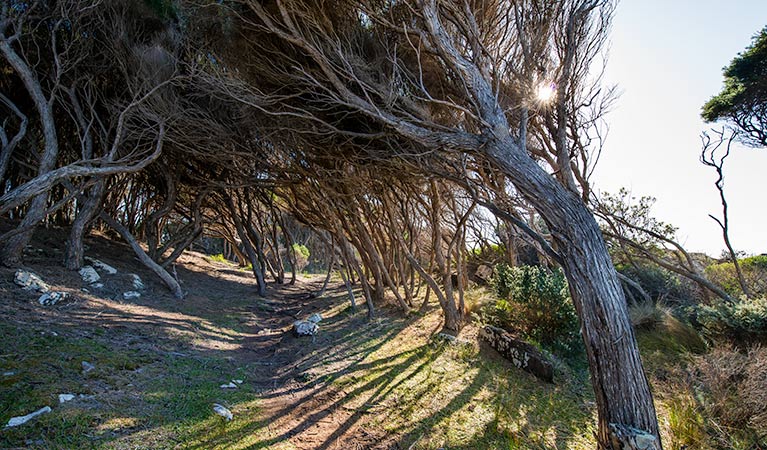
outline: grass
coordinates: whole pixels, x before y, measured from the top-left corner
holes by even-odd
[[[419,332],[439,326],[438,315],[428,314],[398,326],[397,333],[360,362],[357,369],[335,380],[334,384],[346,393],[341,406],[355,412],[350,421],[359,421],[365,414],[366,428],[381,429],[401,436],[398,441],[399,448],[426,449],[442,448],[459,449],[508,449],[565,448],[581,445],[593,446],[591,425],[594,421],[590,395],[568,383],[553,385],[541,382],[475,345],[450,344],[440,340],[429,340],[427,335]]]
[[[0,422],[50,405],[54,411],[21,427],[0,431],[0,448],[56,448],[251,449],[296,450],[291,438],[328,416],[329,436],[316,448],[331,448],[337,438],[358,439],[362,429],[374,440],[413,450],[438,449],[594,449],[595,408],[585,362],[558,363],[555,384],[544,383],[513,366],[476,341],[477,325],[469,324],[458,337],[466,343],[453,344],[433,337],[442,326],[438,308],[406,317],[381,311],[375,320],[366,322],[364,307],[352,313],[342,288],[326,310],[317,341],[294,341],[302,350],[293,380],[311,394],[298,392],[278,414],[261,406],[264,399],[251,381],[255,366],[228,358],[225,351],[185,352],[181,355],[161,350],[162,341],[184,345],[173,336],[132,337],[130,328],[70,328],[57,323],[57,335],[46,327],[0,321],[0,375],[0,395]],[[711,430],[713,421],[704,414],[699,395],[687,380],[698,355],[708,350],[696,332],[666,310],[633,312],[639,326],[636,336],[654,393],[666,449],[711,449],[714,436],[725,447],[748,449],[748,442],[732,432],[729,442]],[[241,319],[245,307],[260,308],[258,303],[222,299],[222,307],[208,318],[184,319],[202,332],[229,336],[244,329]],[[226,423],[212,411],[212,403],[226,405],[234,414],[234,421]],[[468,292],[466,302],[477,308],[488,301],[485,291]],[[238,390],[221,390],[218,385],[238,378],[246,381]],[[86,395],[60,406],[56,396],[62,392]],[[93,362],[97,369],[83,375],[81,361]]]
[[[207,257],[210,261],[215,262],[221,263],[229,265],[233,265],[234,263],[225,258],[223,254],[216,254],[212,255],[208,255],[208,257]]]
[[[49,405],[54,411],[22,426],[0,431],[0,448],[20,447],[35,448],[177,448],[178,443],[188,443],[192,449],[195,442],[208,440],[232,427],[250,426],[254,421],[256,391],[248,387],[246,368],[237,368],[223,358],[207,357],[180,357],[125,345],[118,346],[95,333],[83,337],[55,335],[45,330],[19,328],[7,323],[0,323],[0,341],[4,348],[0,364],[3,373],[14,373],[1,378],[0,401],[0,420],[4,425],[10,417],[23,415]],[[211,410],[214,401],[232,407],[236,420],[226,424]],[[219,385],[231,378],[241,378],[247,381],[237,390],[221,390]],[[83,394],[72,401],[59,406],[57,396],[62,393]],[[82,360],[94,364],[96,368],[88,373],[82,371]],[[210,445],[197,448],[215,448]]]

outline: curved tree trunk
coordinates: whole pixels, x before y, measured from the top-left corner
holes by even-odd
[[[44,137],[44,146],[38,166],[38,175],[42,175],[51,171],[55,166],[58,153],[58,144],[54,118],[52,101],[46,98],[43,92],[42,87],[33,70],[19,55],[12,46],[10,39],[5,37],[4,28],[0,34],[0,51],[18,74],[34,103],[39,115]],[[44,219],[48,198],[48,192],[42,192],[33,197],[29,204],[25,217],[19,225],[17,229],[29,229],[11,237],[3,246],[1,254],[3,264],[7,266],[16,266],[20,264],[23,250],[30,240],[34,231],[34,226]]]
[[[487,154],[510,178],[523,195],[533,204],[547,223],[557,244],[574,303],[582,324],[582,333],[586,349],[598,411],[598,440],[600,448],[619,450],[613,446],[610,425],[629,426],[654,435],[660,449],[660,441],[654,404],[642,365],[628,314],[625,298],[597,223],[579,197],[554,180],[524,152],[508,141],[500,140],[486,147]]]
[[[184,294],[178,282],[162,267],[150,258],[148,254],[142,249],[140,245],[127,228],[102,211],[98,217],[120,234],[123,238],[131,247],[140,261],[162,279],[171,291],[176,299],[184,299]]]
[[[100,180],[90,189],[90,193],[82,196],[84,203],[76,217],[72,225],[66,245],[64,265],[68,270],[78,270],[83,266],[84,260],[84,251],[83,240],[85,235],[85,231],[88,226],[96,217],[101,209],[101,202],[104,190],[106,184],[106,180]]]

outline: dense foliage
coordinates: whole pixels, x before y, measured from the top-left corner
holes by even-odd
[[[505,264],[498,264],[495,269],[492,285],[498,297],[497,301],[488,312],[488,317],[499,326],[517,332],[547,348],[557,352],[571,352],[580,349],[579,324],[574,307],[568,293],[567,281],[560,269],[550,271],[540,266],[527,266],[511,267]]]
[[[696,308],[698,322],[701,324],[703,334],[710,338],[728,340],[739,344],[753,342],[767,342],[767,298],[761,297],[752,299],[743,298],[739,301],[730,304],[722,302],[712,305],[701,305]]]
[[[747,144],[758,147],[767,146],[767,26],[755,35],[751,45],[744,51],[738,54],[724,70],[724,87],[721,92],[704,104],[702,111],[702,117],[707,121],[725,120],[732,123],[745,133],[742,140]]]
[[[767,295],[767,256],[761,255],[738,259],[743,276],[750,293],[755,296],[762,296]],[[741,286],[738,280],[736,270],[732,261],[709,265],[705,270],[706,276],[713,282],[719,285],[733,297],[738,297],[744,294]]]

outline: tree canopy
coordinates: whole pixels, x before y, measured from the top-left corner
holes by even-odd
[[[34,228],[45,221],[72,227],[64,263],[72,270],[83,265],[83,235],[98,223],[115,230],[180,299],[185,294],[166,268],[203,233],[225,239],[241,261],[250,263],[262,296],[269,274],[279,284],[285,280],[284,254],[294,272],[299,260],[301,227],[309,228],[327,250],[330,268],[337,257],[350,277],[359,280],[369,312],[390,293],[404,312],[410,310],[422,284],[435,296],[445,315],[445,328],[457,332],[466,318],[465,289],[469,233],[481,226],[480,207],[563,268],[580,322],[599,413],[598,439],[602,448],[623,448],[619,443],[638,433],[659,442],[657,419],[626,308],[624,295],[601,231],[587,204],[590,194],[589,178],[600,153],[604,128],[601,119],[614,97],[612,88],[602,86],[599,66],[616,4],[611,0],[383,1],[261,0],[182,2],[112,0],[104,2],[38,0],[0,7],[0,85],[7,94],[0,97],[9,118],[2,122],[0,213],[16,226],[0,236],[3,264],[19,265]]]
[[[767,147],[767,26],[755,35],[751,44],[744,51],[740,53],[723,69],[724,85],[722,91],[713,97],[703,105],[702,116],[707,122],[722,121],[729,122],[742,132],[739,139],[747,145],[757,147]]]

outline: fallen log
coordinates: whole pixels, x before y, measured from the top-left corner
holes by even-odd
[[[486,325],[481,332],[481,337],[492,347],[508,360],[515,366],[532,374],[544,381],[553,382],[553,364],[547,357],[536,348],[523,340],[515,337],[510,333],[494,326]]]

